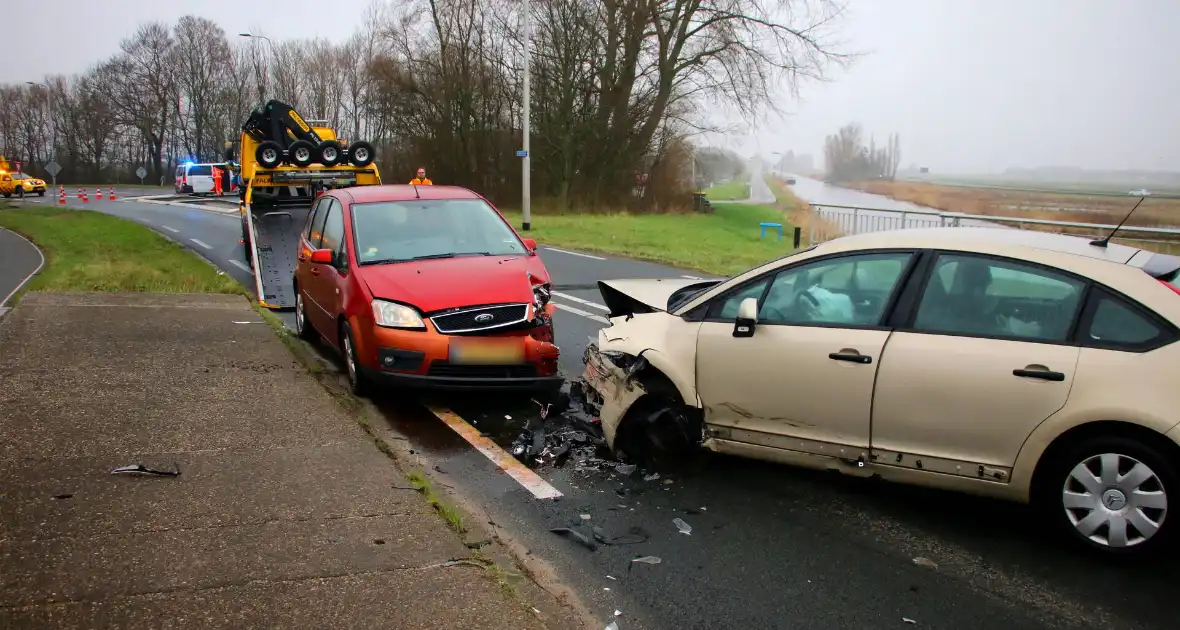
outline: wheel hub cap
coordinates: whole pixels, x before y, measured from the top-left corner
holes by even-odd
[[[326,149],[323,154],[325,158],[330,160],[335,159],[337,154],[334,149]]]
[[[309,156],[309,152],[305,149],[301,149],[296,152],[296,157],[301,160],[306,160]]]
[[[1162,526],[1167,513],[1168,504],[1166,490],[1158,476],[1148,465],[1129,456],[1113,453],[1106,453],[1090,457],[1076,465],[1069,474],[1063,487],[1062,504],[1070,521],[1078,532],[1096,544],[1113,548],[1131,547],[1144,543],[1155,535]]]

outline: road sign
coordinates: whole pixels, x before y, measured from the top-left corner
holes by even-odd
[[[147,174],[147,170],[142,166],[137,168],[135,173],[137,177],[141,180],[141,187],[144,183],[144,179]]]
[[[44,166],[46,171],[54,178],[61,172],[62,168],[56,161],[52,161]]]
[[[519,150],[516,152],[516,156],[522,158],[528,157],[528,151],[523,150]]]

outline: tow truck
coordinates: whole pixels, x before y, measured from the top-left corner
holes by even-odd
[[[373,146],[366,141],[343,142],[325,121],[306,121],[291,105],[271,99],[261,109],[255,109],[243,124],[240,142],[241,159],[239,196],[244,254],[253,271],[259,304],[269,309],[286,309],[295,307],[293,278],[300,235],[316,198],[325,190],[345,187],[381,184]],[[226,151],[226,161],[234,161],[233,149]]]

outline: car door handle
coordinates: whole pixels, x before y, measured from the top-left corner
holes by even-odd
[[[1061,382],[1065,380],[1065,374],[1060,372],[1052,371],[1044,369],[1031,369],[1026,368],[1013,370],[1013,375],[1019,377],[1032,378],[1049,381],[1057,382]]]
[[[872,356],[863,355],[853,352],[842,351],[844,352],[831,353],[828,355],[829,359],[862,364],[871,364],[872,360]]]

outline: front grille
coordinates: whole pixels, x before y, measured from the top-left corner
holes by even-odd
[[[451,364],[443,360],[432,361],[428,374],[431,376],[482,379],[517,378],[531,378],[537,375],[536,366],[529,364],[505,365],[465,365]]]
[[[433,316],[431,320],[440,333],[451,334],[502,328],[523,322],[527,319],[528,311],[528,304],[512,304],[468,309],[450,313]]]

